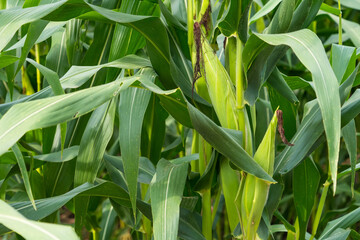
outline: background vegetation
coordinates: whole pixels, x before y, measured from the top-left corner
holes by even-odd
[[[360,239],[360,199],[357,158],[360,99],[359,85],[360,31],[360,0],[350,0],[93,0],[0,0],[0,134],[0,236],[4,239],[230,239]]]

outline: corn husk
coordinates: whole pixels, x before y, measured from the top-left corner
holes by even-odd
[[[230,78],[226,70],[214,52],[209,43],[206,39],[202,39],[202,53],[203,60],[204,74],[208,91],[209,97],[217,115],[221,125],[226,128],[235,129],[239,129],[238,122],[236,106],[235,90]]]
[[[249,174],[242,178],[242,186],[237,197],[239,200],[237,206],[241,221],[242,232],[245,239],[250,240],[256,239],[256,234],[261,218],[264,207],[267,199],[270,183]],[[275,140],[277,123],[278,119],[275,113],[272,119],[263,139],[258,148],[254,156],[254,159],[271,177],[274,171],[275,149]]]

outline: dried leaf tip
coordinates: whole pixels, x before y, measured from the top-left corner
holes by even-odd
[[[194,91],[194,86],[197,79],[198,79],[202,76],[201,71],[201,65],[200,65],[202,60],[201,45],[201,33],[200,24],[197,22],[195,22],[194,25],[194,37],[196,56],[196,61],[194,67],[194,71],[192,89],[192,96]]]
[[[277,110],[276,113],[278,120],[278,131],[283,142],[284,143],[289,146],[293,146],[295,145],[289,142],[288,141],[285,136],[283,125],[283,112],[281,110]]]
[[[210,16],[211,10],[211,5],[209,4],[204,14],[201,19],[200,24],[203,25],[206,31],[206,34],[208,34],[210,30],[210,26],[211,20],[210,18],[211,14]]]

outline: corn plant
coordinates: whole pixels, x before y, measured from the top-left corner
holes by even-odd
[[[360,206],[357,155],[357,143],[360,107],[359,77],[360,39],[360,0],[47,0],[0,0],[0,239],[204,239],[360,239]]]

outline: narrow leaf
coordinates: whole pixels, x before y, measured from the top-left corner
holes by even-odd
[[[120,95],[120,101],[118,111],[120,123],[119,130],[120,131],[119,138],[121,152],[124,165],[125,176],[133,209],[135,215],[137,190],[137,182],[139,161],[141,138],[141,132],[144,116],[151,96],[151,92],[147,90],[138,88],[129,88]]]
[[[150,188],[150,192],[152,209],[154,232],[154,238],[161,240],[176,240],[177,238],[180,210],[179,208],[182,196],[184,190],[186,177],[187,175],[188,163],[175,164],[163,159],[158,162],[156,173],[153,179]]]

